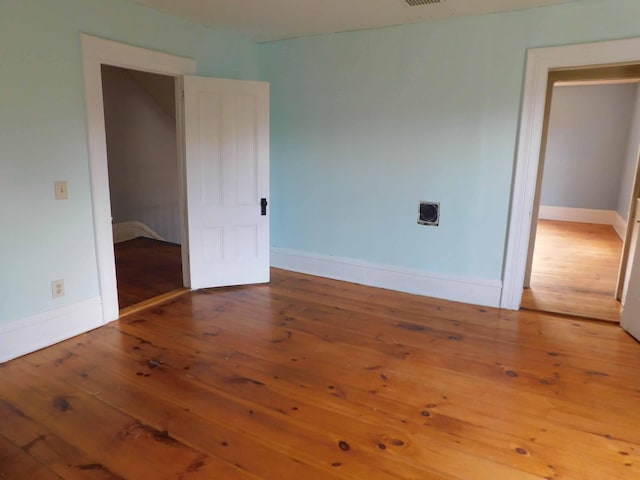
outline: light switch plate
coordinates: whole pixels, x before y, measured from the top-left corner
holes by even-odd
[[[56,200],[64,200],[68,199],[68,195],[67,182],[65,181],[56,181],[54,185],[55,187],[55,196]]]

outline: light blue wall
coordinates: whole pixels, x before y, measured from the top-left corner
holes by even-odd
[[[550,116],[541,198],[541,205],[550,206],[610,210],[617,210],[623,178],[630,128],[632,122],[637,88],[636,84],[608,85],[570,86],[554,87]]]
[[[277,42],[258,47],[240,37],[216,31],[120,0],[0,0],[0,218],[3,222],[0,286],[0,324],[94,297],[98,292],[90,192],[80,42],[80,32],[195,58],[203,75],[250,79],[261,78],[272,82],[272,245],[431,271],[498,279],[501,275],[526,48],[640,36],[640,3],[635,0],[589,0],[540,9]],[[420,199],[442,201],[441,226],[435,229],[416,225],[417,204]],[[68,180],[70,200],[63,202],[53,201],[53,181]],[[52,302],[49,283],[58,277],[66,280],[67,296]]]
[[[119,0],[0,0],[0,218],[2,225],[0,256],[0,324],[98,296],[98,286],[89,179],[86,123],[80,40],[81,32],[197,59],[201,75],[251,79],[257,78],[257,50],[255,44],[234,35],[214,31],[152,10]],[[56,202],[53,198],[54,180],[68,180],[70,200]],[[52,302],[50,282],[58,278],[65,278],[66,297]]]
[[[272,180],[272,242],[274,246],[457,275],[501,279],[519,114],[527,48],[640,36],[640,3],[636,0],[587,0],[552,7],[356,32],[318,36],[264,44],[259,47],[260,77],[271,82]],[[418,200],[441,201],[442,214],[439,228],[416,225]]]

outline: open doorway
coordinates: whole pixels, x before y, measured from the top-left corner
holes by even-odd
[[[633,195],[640,138],[640,100],[638,86],[638,67],[633,64],[622,67],[605,67],[550,73],[542,145],[529,252],[521,306],[527,309],[565,314],[616,322],[620,321],[622,288],[624,283],[633,219]]]
[[[639,144],[640,109],[637,79],[627,79],[624,83],[572,82],[557,82],[553,88],[540,197],[540,204],[530,278],[522,299],[522,308],[581,316],[615,322],[619,321],[621,306],[616,297],[616,290],[635,164]]]
[[[640,61],[640,38],[532,49],[527,50],[526,70],[511,200],[506,252],[503,273],[503,284],[500,304],[503,309],[518,310],[521,305],[528,265],[528,256],[538,217],[540,179],[542,175],[545,149],[550,101],[554,81],[620,80],[626,78],[640,78],[637,72],[626,71],[627,67],[637,68]],[[638,228],[637,202],[640,197],[640,182],[637,158],[634,183],[629,201],[626,232],[616,294],[617,298],[624,299],[620,325],[636,338],[640,338],[640,255],[637,248]],[[594,70],[600,70],[600,76],[593,78]],[[570,78],[551,78],[556,74]],[[623,292],[626,284],[628,292]],[[636,245],[632,248],[635,237]]]
[[[183,288],[179,174],[176,119],[175,77],[106,65],[101,66],[110,199],[112,218],[119,311]]]
[[[177,182],[179,191],[183,285],[193,289],[268,282],[270,258],[268,203],[269,191],[269,86],[267,82],[221,79],[195,76],[196,64],[194,60],[81,34],[85,85],[88,137],[96,252],[103,324],[121,317],[118,301],[106,140],[102,78],[102,65],[109,65],[168,75],[178,80],[176,109],[179,165]],[[136,305],[134,311],[168,299],[187,290],[182,289]]]

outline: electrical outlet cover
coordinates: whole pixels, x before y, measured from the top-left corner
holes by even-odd
[[[64,284],[64,280],[63,279],[59,279],[51,282],[52,296],[53,299],[58,298],[64,296],[65,292]]]

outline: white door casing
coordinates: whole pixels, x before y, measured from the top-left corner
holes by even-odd
[[[626,297],[629,290],[629,285],[631,274],[633,269],[632,267],[635,261],[635,253],[640,234],[640,199],[635,199],[636,206],[631,235],[629,256],[628,256],[627,260],[629,268],[627,269],[624,277],[621,300],[623,307],[626,305]],[[627,223],[629,229],[629,220]]]
[[[262,207],[261,199],[269,200],[269,86],[267,82],[244,81],[185,76],[183,80],[184,96],[184,125],[188,228],[191,283],[192,289],[231,285],[269,282],[269,226],[268,207]]]
[[[638,63],[640,59],[640,38],[545,48],[528,49],[522,110],[520,122],[512,196],[506,255],[503,276],[503,287],[500,307],[513,310],[519,309],[523,291],[537,178],[538,173],[548,76],[550,70],[575,67],[582,67],[622,63]],[[629,291],[630,295],[634,286],[630,285]]]
[[[99,287],[102,306],[103,323],[107,323],[118,318],[119,314],[111,216],[103,98],[101,68],[103,64],[173,76],[192,75],[196,70],[195,60],[81,34],[85,86],[90,172]],[[177,154],[181,163],[181,150]],[[187,252],[182,246],[186,257]],[[183,225],[183,232],[187,228]]]
[[[179,182],[182,217],[183,265],[185,284],[197,288],[245,283],[258,283],[269,281],[269,217],[260,215],[260,198],[268,198],[269,178],[269,114],[268,83],[188,77],[184,83],[215,88],[212,96],[237,95],[233,109],[228,97],[220,104],[226,108],[221,112],[232,114],[231,119],[221,117],[217,120],[225,135],[220,137],[227,144],[217,146],[223,155],[226,176],[215,178],[210,167],[216,164],[205,153],[208,139],[206,125],[211,111],[192,104],[189,111],[198,112],[198,116],[185,119],[182,101],[182,75],[193,75],[197,69],[195,60],[81,34],[85,83],[88,137],[96,251],[103,324],[117,319],[119,314],[109,188],[101,72],[102,64],[174,76],[180,80],[179,91],[176,96],[178,141],[184,146],[179,149]],[[237,209],[227,209],[226,218],[218,215],[219,225],[212,228],[210,197],[215,191],[204,180],[213,180],[215,185],[224,185],[225,196],[234,188],[237,193]],[[190,216],[187,220],[185,176],[193,173],[190,184],[198,191],[190,196]],[[197,154],[189,167],[185,165],[185,151]],[[215,228],[224,230],[218,243],[213,240]],[[186,222],[192,218],[201,223],[188,228]],[[221,263],[215,260],[222,253],[228,261]],[[195,256],[187,250],[190,245],[196,245]],[[217,247],[221,245],[227,249],[207,250],[209,246]],[[248,176],[237,176],[236,172],[248,172]],[[199,240],[189,239],[188,230]],[[254,218],[256,209],[261,219]],[[194,268],[195,278],[190,272],[190,267]],[[201,202],[193,201],[200,195]],[[248,207],[258,197],[257,203]],[[254,214],[245,215],[250,209]]]
[[[625,292],[624,308],[621,317],[621,326],[635,338],[640,341],[640,242],[636,241],[634,245],[634,249],[630,257],[630,270],[627,277],[628,281],[628,285]]]

